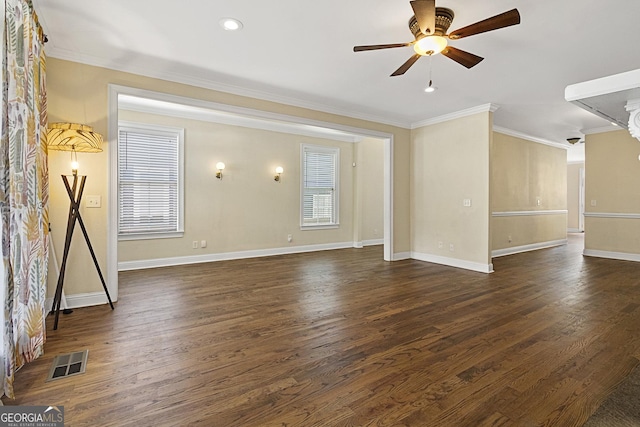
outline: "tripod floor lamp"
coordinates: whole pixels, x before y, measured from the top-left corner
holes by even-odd
[[[92,128],[86,125],[70,123],[54,123],[49,125],[47,136],[47,145],[49,150],[71,151],[71,165],[72,175],[62,175],[63,182],[70,200],[70,206],[69,210],[63,255],[51,313],[55,313],[54,330],[57,329],[63,289],[65,272],[71,243],[75,226],[78,222],[83,234],[109,303],[112,310],[114,307],[92,246],[83,220],[80,213],[80,205],[87,175],[78,175],[77,152],[95,153],[102,151],[101,145],[103,140],[100,134],[93,132]],[[71,176],[72,182],[68,181]]]

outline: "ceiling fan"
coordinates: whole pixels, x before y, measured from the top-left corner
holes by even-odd
[[[413,46],[415,54],[394,72],[390,76],[396,76],[404,74],[421,56],[430,56],[440,53],[466,67],[471,68],[481,62],[484,58],[448,45],[447,39],[454,40],[518,24],[520,23],[520,15],[517,9],[513,9],[446,34],[454,18],[454,13],[451,9],[435,6],[435,0],[414,0],[410,3],[414,13],[408,24],[410,30],[416,39],[412,42],[391,44],[358,46],[353,47],[354,52]]]

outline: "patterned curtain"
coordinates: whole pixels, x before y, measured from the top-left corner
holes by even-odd
[[[13,398],[13,383],[16,370],[41,355],[46,337],[45,324],[46,281],[48,258],[48,179],[46,139],[47,120],[46,107],[44,36],[30,0],[3,0],[2,73],[2,103],[0,153],[0,210],[2,223],[0,277],[0,326],[0,362],[1,366],[0,379],[4,394]]]

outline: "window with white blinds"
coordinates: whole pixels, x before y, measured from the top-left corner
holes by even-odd
[[[183,211],[183,145],[184,133],[183,129],[151,125],[120,122],[118,140],[118,234],[121,239],[134,238],[173,237],[182,233],[184,228]]]
[[[302,144],[302,162],[301,227],[337,226],[338,222],[339,154],[339,148],[317,146]]]

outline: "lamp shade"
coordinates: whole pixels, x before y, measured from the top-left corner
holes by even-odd
[[[99,133],[93,132],[93,128],[86,125],[71,123],[51,123],[47,135],[47,145],[49,149],[54,150],[66,151],[87,152],[94,153],[103,151],[101,147],[104,138]]]

